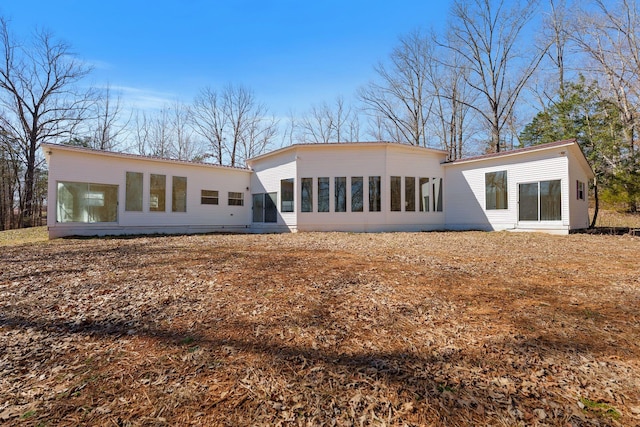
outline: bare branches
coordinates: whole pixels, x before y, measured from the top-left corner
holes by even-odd
[[[90,95],[76,86],[92,69],[75,59],[67,44],[57,40],[50,33],[43,31],[38,32],[30,44],[18,44],[10,32],[7,21],[0,17],[0,49],[2,49],[0,68],[0,104],[4,111],[0,124],[0,131],[15,141],[19,147],[20,157],[25,166],[23,203],[21,207],[23,225],[30,225],[33,214],[34,176],[37,163],[37,151],[41,143],[60,141],[71,136],[75,127],[85,118],[90,104]]]
[[[212,151],[208,154],[219,164],[242,165],[247,158],[263,153],[276,137],[277,131],[277,121],[271,116],[266,106],[256,100],[253,91],[243,86],[228,85],[218,92],[210,88],[203,89],[195,99],[191,111],[192,123],[196,132],[208,142]]]
[[[432,104],[427,89],[429,64],[432,58],[431,46],[419,31],[415,31],[400,39],[400,44],[391,54],[389,68],[381,63],[374,68],[379,80],[369,84],[358,91],[359,98],[364,105],[365,109],[380,125],[378,129],[387,129],[384,135],[380,135],[393,141],[404,142],[414,145],[428,146],[426,127],[431,113]]]
[[[466,103],[482,117],[490,130],[491,138],[491,150],[498,152],[503,148],[502,131],[512,118],[517,101],[526,84],[540,63],[547,47],[525,54],[520,41],[525,26],[531,21],[537,5],[537,0],[527,0],[522,7],[516,2],[510,9],[504,0],[474,0],[466,2],[456,0],[452,10],[451,35],[445,47],[460,56],[469,68],[467,83],[480,94],[479,102]]]

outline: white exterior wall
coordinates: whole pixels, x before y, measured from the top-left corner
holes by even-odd
[[[250,183],[250,171],[241,169],[211,166],[130,156],[114,155],[46,146],[44,148],[49,162],[48,207],[48,227],[51,238],[72,235],[104,235],[152,233],[193,233],[197,232],[246,230],[250,223],[250,194],[248,190]],[[115,223],[102,223],[57,222],[57,183],[61,181],[118,185],[118,217]],[[143,172],[143,210],[139,212],[125,211],[126,189],[126,172]],[[166,212],[149,211],[150,174],[166,175]],[[186,212],[172,212],[172,176],[187,177],[187,203]],[[201,205],[201,192],[203,190],[217,190],[219,194],[219,205]],[[228,195],[230,191],[244,193],[244,206],[228,206]]]
[[[297,231],[297,221],[296,212],[298,208],[294,208],[294,212],[281,212],[281,179],[294,178],[294,201],[297,202],[295,195],[297,195],[299,183],[296,177],[296,160],[295,151],[291,151],[279,156],[265,159],[265,160],[252,165],[253,173],[251,179],[251,194],[268,193],[277,193],[277,223],[251,223],[252,231],[257,232]],[[250,212],[252,208],[252,197],[250,196],[249,204]]]
[[[418,231],[444,228],[444,212],[418,212],[418,186],[416,180],[416,212],[404,212],[405,200],[404,177],[413,177],[444,178],[444,173],[441,163],[447,155],[441,152],[389,144],[332,144],[331,146],[315,145],[301,146],[255,161],[251,164],[257,176],[252,180],[252,185],[260,185],[267,191],[278,191],[278,200],[280,200],[280,179],[295,177],[294,194],[295,211],[292,215],[279,213],[278,221],[282,220],[291,230],[312,231]],[[369,212],[368,181],[369,176],[381,176],[381,212]],[[402,212],[390,212],[390,176],[402,176]],[[363,212],[351,212],[351,177],[363,177]],[[347,212],[335,212],[335,177],[346,177],[347,187]],[[313,178],[313,212],[301,212],[301,178]],[[329,203],[329,212],[318,212],[318,177],[328,177],[330,182]]]
[[[521,153],[513,156],[502,156],[474,161],[445,164],[447,188],[445,192],[447,209],[446,214],[446,228],[452,229],[509,230],[544,230],[552,232],[567,233],[570,227],[568,156],[566,147],[559,147],[555,149],[536,152]],[[518,184],[547,180],[561,180],[561,221],[518,221]],[[508,209],[485,210],[485,173],[507,170],[508,200]]]
[[[586,228],[590,225],[590,221],[588,209],[588,198],[589,178],[583,169],[579,165],[578,161],[574,157],[570,157],[569,162],[569,196],[570,218],[570,228],[575,229]],[[584,192],[584,200],[577,200],[577,188],[576,181],[580,181],[584,183],[585,187]]]

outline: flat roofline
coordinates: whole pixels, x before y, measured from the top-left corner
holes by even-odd
[[[66,151],[90,154],[101,155],[111,157],[139,160],[178,164],[226,169],[247,172],[252,172],[249,168],[243,167],[219,165],[211,163],[173,159],[162,157],[110,151],[96,149],[84,147],[50,143],[42,143],[41,146],[46,155],[48,156],[46,152],[49,149],[56,149]]]
[[[266,158],[271,156],[276,155],[292,150],[300,148],[315,148],[330,147],[334,148],[361,147],[365,146],[372,147],[397,147],[412,150],[419,150],[447,155],[448,151],[428,147],[416,146],[397,142],[383,141],[367,141],[363,142],[340,142],[318,143],[297,143],[268,152],[254,157],[247,160],[248,163]]]

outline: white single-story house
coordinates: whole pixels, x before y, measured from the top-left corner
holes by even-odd
[[[589,226],[587,184],[594,174],[575,140],[567,140],[448,162],[446,151],[385,142],[318,144],[298,144],[275,150],[249,160],[246,168],[231,167],[102,151],[56,144],[42,144],[49,167],[48,229],[50,238],[73,235],[109,235],[167,233],[240,232],[348,231],[357,232],[445,230],[496,230],[541,231],[563,234]]]

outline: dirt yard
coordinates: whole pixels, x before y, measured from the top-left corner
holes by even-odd
[[[539,234],[466,232],[373,234],[303,233],[284,235],[222,235],[65,240],[0,246],[0,425],[147,425],[330,425],[457,426],[475,425],[640,426],[640,237],[591,235],[551,236]]]

